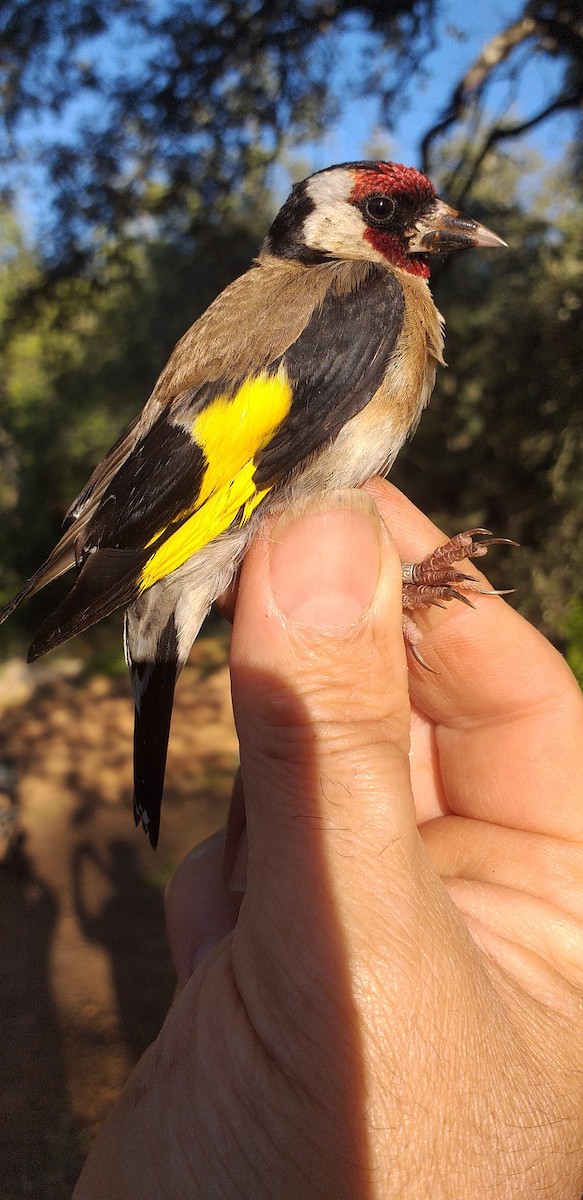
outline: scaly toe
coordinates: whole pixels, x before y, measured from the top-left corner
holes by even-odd
[[[479,579],[456,569],[453,564],[467,558],[471,559],[484,556],[492,545],[519,546],[513,539],[495,537],[488,529],[474,528],[458,534],[437,548],[420,562],[402,564],[403,628],[405,640],[415,660],[424,668],[437,674],[422,657],[418,647],[422,635],[405,610],[435,606],[444,608],[449,601],[457,600],[469,607],[475,607],[466,592],[487,595],[503,596],[511,593],[513,589],[498,590],[483,588]]]

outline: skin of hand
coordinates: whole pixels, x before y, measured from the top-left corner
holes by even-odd
[[[170,884],[167,901],[169,931],[180,987],[164,1028],[138,1065],[95,1144],[74,1194],[77,1199],[373,1200],[580,1198],[583,1182],[583,702],[579,688],[559,654],[501,599],[475,596],[476,611],[458,604],[421,614],[422,651],[436,675],[407,660],[401,631],[400,560],[418,560],[440,542],[439,532],[392,486],[376,479],[363,492],[341,493],[279,520],[253,546],[243,566],[235,611],[232,651],[233,701],[241,748],[241,782],[236,786],[226,845],[227,885],[223,873],[224,833],[213,836],[186,859]]]

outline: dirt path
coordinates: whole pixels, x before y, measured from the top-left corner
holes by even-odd
[[[166,878],[185,852],[224,820],[237,753],[224,648],[215,641],[201,641],[179,683],[174,714],[160,845],[155,855],[141,830],[134,830],[131,808],[131,755],[132,715],[126,678],[56,679],[49,674],[32,676],[21,664],[11,664],[0,677],[0,780],[13,778],[21,834],[0,869],[0,1006],[3,1034],[0,1055],[0,1200],[64,1200],[69,1197],[88,1146],[132,1066],[160,1028],[173,991],[174,976],[165,940],[162,894]]]

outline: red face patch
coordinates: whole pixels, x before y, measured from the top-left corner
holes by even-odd
[[[396,235],[369,228],[364,231],[364,239],[392,264],[406,270],[411,274],[426,278],[430,277],[430,268],[425,256],[408,254],[402,239]]]
[[[432,183],[420,172],[402,164],[390,162],[383,163],[379,162],[376,170],[368,169],[355,170],[353,187],[349,197],[351,203],[358,204],[371,195],[388,195],[398,203],[400,199],[412,202],[412,207],[420,209],[435,199],[436,193]],[[426,256],[409,255],[405,240],[397,233],[371,226],[366,229],[363,237],[389,262],[415,275],[427,278],[430,273]]]

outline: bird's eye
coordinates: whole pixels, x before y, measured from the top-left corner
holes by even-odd
[[[392,198],[385,195],[372,195],[367,198],[364,207],[365,214],[368,219],[376,224],[385,224],[391,219],[395,211],[396,206],[395,202]]]

